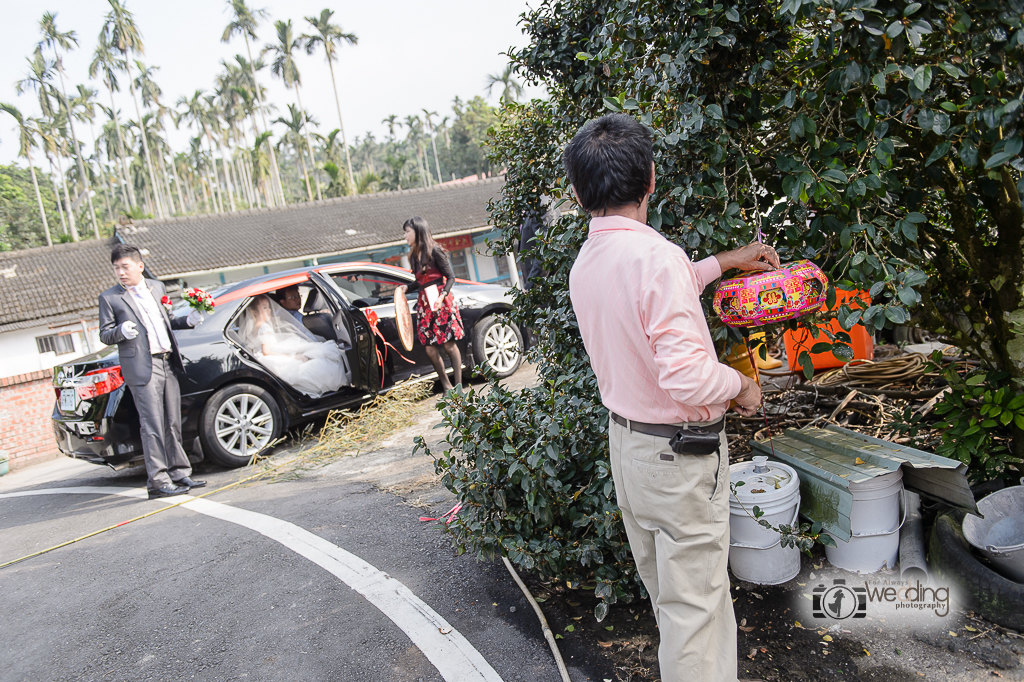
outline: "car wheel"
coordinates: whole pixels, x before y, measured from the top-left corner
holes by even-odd
[[[476,363],[489,369],[498,378],[504,378],[513,374],[521,365],[523,353],[523,340],[520,332],[513,324],[492,315],[482,319],[475,325],[473,335],[473,350]]]
[[[277,401],[270,392],[259,386],[240,382],[218,390],[205,404],[201,418],[200,436],[204,452],[212,461],[227,467],[237,468],[249,464],[254,456],[264,451],[280,435],[283,425],[282,413]]]
[[[962,531],[962,512],[951,512],[939,516],[933,526],[929,547],[929,558],[941,578],[953,582],[959,587],[960,597],[989,620],[1005,627],[1020,630],[1024,629],[1024,615],[1021,611],[1021,606],[1024,602],[1024,584],[1015,582],[1001,576],[974,556]]]

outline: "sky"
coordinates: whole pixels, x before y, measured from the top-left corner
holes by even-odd
[[[453,97],[486,96],[486,75],[500,73],[509,60],[500,53],[528,42],[518,26],[519,15],[528,9],[525,0],[391,0],[379,3],[327,0],[250,0],[249,7],[266,9],[271,17],[259,29],[260,47],[276,38],[272,21],[292,19],[295,35],[313,31],[303,17],[318,16],[323,8],[335,10],[331,21],[358,38],[358,46],[341,46],[335,70],[348,142],[370,130],[379,140],[387,133],[381,119],[395,113],[401,119],[425,109],[449,116]],[[145,45],[144,64],[160,67],[155,79],[163,91],[162,102],[171,104],[198,89],[212,91],[221,60],[232,60],[235,54],[245,54],[245,43],[240,37],[225,45],[219,40],[230,19],[227,0],[127,0],[126,6],[134,15]],[[75,30],[80,46],[64,57],[68,88],[88,81],[88,68],[109,4],[104,0],[49,0],[43,3],[7,2],[4,10],[5,40],[0,42],[0,101],[14,104],[26,116],[39,116],[37,100],[31,92],[18,96],[15,85],[28,70],[26,59],[40,39],[38,22],[44,11],[55,12],[59,31]],[[328,66],[321,51],[309,56],[304,51],[296,57],[302,79],[302,102],[325,134],[339,126]],[[0,163],[11,163],[18,152],[12,117],[0,113]],[[296,99],[266,68],[257,75],[268,91],[267,100],[283,110]],[[114,95],[122,120],[137,117],[123,78],[123,91]],[[175,151],[184,151],[189,133],[171,130],[169,139]],[[109,96],[101,83],[93,81],[99,101],[109,106]],[[80,140],[91,150],[87,127],[75,125]],[[541,89],[529,88],[526,96],[544,96]],[[500,91],[495,88],[488,101],[496,105]],[[255,56],[259,46],[251,45]]]

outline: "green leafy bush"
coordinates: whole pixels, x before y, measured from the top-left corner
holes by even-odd
[[[936,454],[963,462],[969,466],[968,477],[975,483],[997,478],[1004,478],[1013,483],[1024,474],[1024,461],[1011,450],[1014,427],[1024,430],[1024,393],[1017,391],[1008,373],[994,370],[976,369],[963,375],[956,371],[955,365],[949,365],[941,369],[941,374],[951,389],[936,405],[934,412],[941,420],[931,423],[923,421],[921,415],[908,408],[904,410],[903,421],[895,426],[895,432],[909,435],[919,447],[933,449]],[[941,354],[934,353],[932,369],[941,367]],[[928,437],[938,431],[938,439]]]

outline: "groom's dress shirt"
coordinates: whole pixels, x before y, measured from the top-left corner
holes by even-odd
[[[146,330],[151,353],[156,354],[170,351],[172,347],[168,330],[158,305],[147,284],[144,280],[134,287],[128,287],[128,291],[137,303],[142,314],[142,321]]]

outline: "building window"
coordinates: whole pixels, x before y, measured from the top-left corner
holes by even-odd
[[[450,262],[456,278],[469,279],[470,277],[466,254],[466,249],[452,252],[450,255]]]
[[[51,352],[57,355],[61,355],[75,352],[73,337],[69,334],[63,335],[52,335],[36,337],[38,352],[43,353]]]

